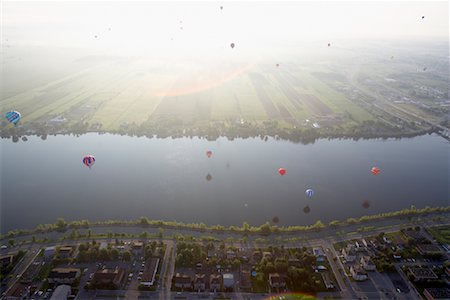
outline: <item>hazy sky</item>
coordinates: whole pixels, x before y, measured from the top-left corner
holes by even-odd
[[[449,31],[449,1],[434,2],[388,1],[371,2],[367,1],[350,2],[334,1],[328,2],[308,1],[286,2],[135,2],[32,2],[2,1],[2,43],[21,44],[34,44],[104,50],[112,53],[167,52],[182,48],[184,53],[221,51],[228,48],[232,41],[242,49],[255,50],[279,43],[310,40],[326,42],[344,38],[442,37],[448,39]]]

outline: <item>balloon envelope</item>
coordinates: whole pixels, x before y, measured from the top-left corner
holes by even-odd
[[[17,111],[8,111],[5,116],[7,120],[15,125],[18,123],[21,118],[21,114]]]
[[[273,216],[272,222],[274,223],[278,223],[279,221],[279,219],[276,215],[274,218]]]
[[[94,165],[95,161],[95,157],[92,155],[88,155],[83,158],[83,164],[90,168],[90,167]]]
[[[286,169],[282,168],[281,167],[278,171],[278,173],[282,176],[286,174]]]
[[[231,48],[234,48],[235,46],[234,42],[233,44],[232,42],[230,45]]]
[[[314,195],[314,191],[311,189],[307,189],[305,192],[306,195],[310,198]]]
[[[380,169],[378,167],[374,167],[371,169],[371,173],[376,176],[377,175],[380,173]]]
[[[209,159],[212,155],[212,151],[210,150],[209,149],[206,153],[206,154]]]

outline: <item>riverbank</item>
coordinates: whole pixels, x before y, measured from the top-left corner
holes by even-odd
[[[204,233],[225,233],[249,236],[250,235],[259,236],[279,235],[282,234],[287,235],[320,231],[326,229],[336,230],[350,226],[369,226],[371,222],[378,222],[391,219],[400,218],[398,219],[426,216],[430,218],[437,218],[448,217],[450,210],[450,206],[444,207],[427,207],[419,209],[413,206],[401,210],[387,213],[364,216],[357,218],[350,218],[340,221],[336,220],[332,221],[327,224],[323,224],[320,220],[313,224],[308,226],[279,226],[266,223],[259,226],[252,226],[245,222],[240,226],[207,225],[203,223],[186,223],[171,221],[151,220],[146,217],[142,217],[136,220],[124,221],[126,220],[117,220],[99,221],[93,222],[85,220],[67,222],[61,218],[57,220],[54,224],[39,224],[35,229],[29,230],[14,230],[5,235],[1,236],[0,240],[4,240],[14,238],[54,232],[63,232],[70,230],[85,229],[99,227],[128,227],[151,228],[178,230],[186,230]]]

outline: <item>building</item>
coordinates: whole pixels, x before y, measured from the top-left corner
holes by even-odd
[[[54,291],[50,300],[67,300],[71,293],[71,287],[68,285],[59,285]]]
[[[3,268],[7,267],[7,266],[13,262],[14,255],[13,254],[10,254],[2,256],[0,258],[0,267]]]
[[[350,269],[350,273],[355,281],[363,281],[368,279],[367,273],[360,267],[358,266],[351,266]]]
[[[294,258],[289,258],[288,261],[288,266],[301,267],[302,265],[300,259]]]
[[[424,289],[424,295],[427,300],[447,299],[450,299],[450,289],[448,288],[428,288]]]
[[[66,259],[71,258],[71,257],[73,253],[73,248],[70,246],[63,246],[58,249],[58,254],[61,259]]]
[[[361,242],[356,241],[355,244],[355,248],[356,252],[363,252],[367,250],[365,245]]]
[[[241,291],[245,291],[250,292],[252,288],[251,279],[251,274],[250,270],[242,270],[240,274],[240,287]]]
[[[113,269],[105,269],[99,270],[95,272],[92,279],[91,284],[94,287],[108,289],[119,289],[125,277],[125,269],[117,267]]]
[[[227,273],[223,274],[223,286],[225,290],[233,290],[234,288],[235,281],[234,280],[234,275],[230,273]]]
[[[356,260],[356,253],[354,245],[350,244],[348,244],[345,248],[341,249],[343,250],[341,251],[344,258],[347,262],[352,262]]]
[[[329,289],[334,289],[334,287],[335,287],[333,282],[332,282],[328,272],[322,272],[321,275],[326,288]]]
[[[314,247],[316,248],[313,248],[313,253],[316,258],[316,262],[324,262],[326,260],[325,255],[325,254],[322,249],[323,248],[318,247]]]
[[[227,259],[232,260],[230,259],[235,259],[236,257],[236,255],[234,251],[230,250],[229,249],[226,253],[226,255]]]
[[[175,287],[184,290],[193,288],[192,287],[192,280],[190,276],[186,274],[184,274],[176,273],[176,274],[174,277],[173,282]]]
[[[438,279],[438,276],[428,267],[411,267],[407,269],[413,278],[413,281],[418,282],[423,282],[434,281]]]
[[[53,258],[56,252],[56,249],[53,245],[52,247],[48,247],[44,249],[44,258],[47,260],[49,260]]]
[[[270,252],[263,252],[263,258],[270,260],[274,259],[273,258],[272,253]]]
[[[133,241],[131,245],[131,249],[134,254],[138,254],[143,253],[144,247],[144,243],[141,241]]]
[[[143,273],[141,277],[141,284],[147,287],[150,287],[154,285],[158,268],[160,262],[160,258],[151,258],[147,260]]]
[[[206,287],[206,278],[205,280],[206,275],[204,274],[196,274],[194,280],[193,284],[194,286],[194,290],[198,292],[200,292],[205,291]]]
[[[362,258],[361,256],[360,262],[365,271],[374,271],[376,270],[376,266],[375,265],[369,256],[363,256]]]
[[[270,273],[268,283],[269,281],[269,286],[273,289],[282,289],[286,288],[286,283],[285,278],[278,273]]]
[[[50,283],[63,284],[72,284],[76,279],[80,277],[81,273],[80,269],[72,268],[55,268],[50,271],[50,272],[48,276],[48,282]]]
[[[222,282],[223,280],[222,275],[218,274],[211,274],[210,277],[210,291],[214,291],[216,292],[221,290],[222,288]]]

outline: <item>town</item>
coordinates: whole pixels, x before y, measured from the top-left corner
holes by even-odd
[[[132,237],[121,234],[113,234],[93,236],[64,236],[56,241],[44,240],[23,240],[17,244],[12,240],[1,246],[1,261],[2,299],[246,299],[274,299],[278,295],[290,295],[297,299],[448,299],[450,295],[449,281],[450,277],[450,225],[441,223],[396,226],[388,230],[370,230],[344,235],[337,239],[290,239],[292,243],[284,242],[276,238],[252,241],[221,239],[210,236],[194,236],[177,234],[170,237],[161,233],[153,235],[147,233]]]

